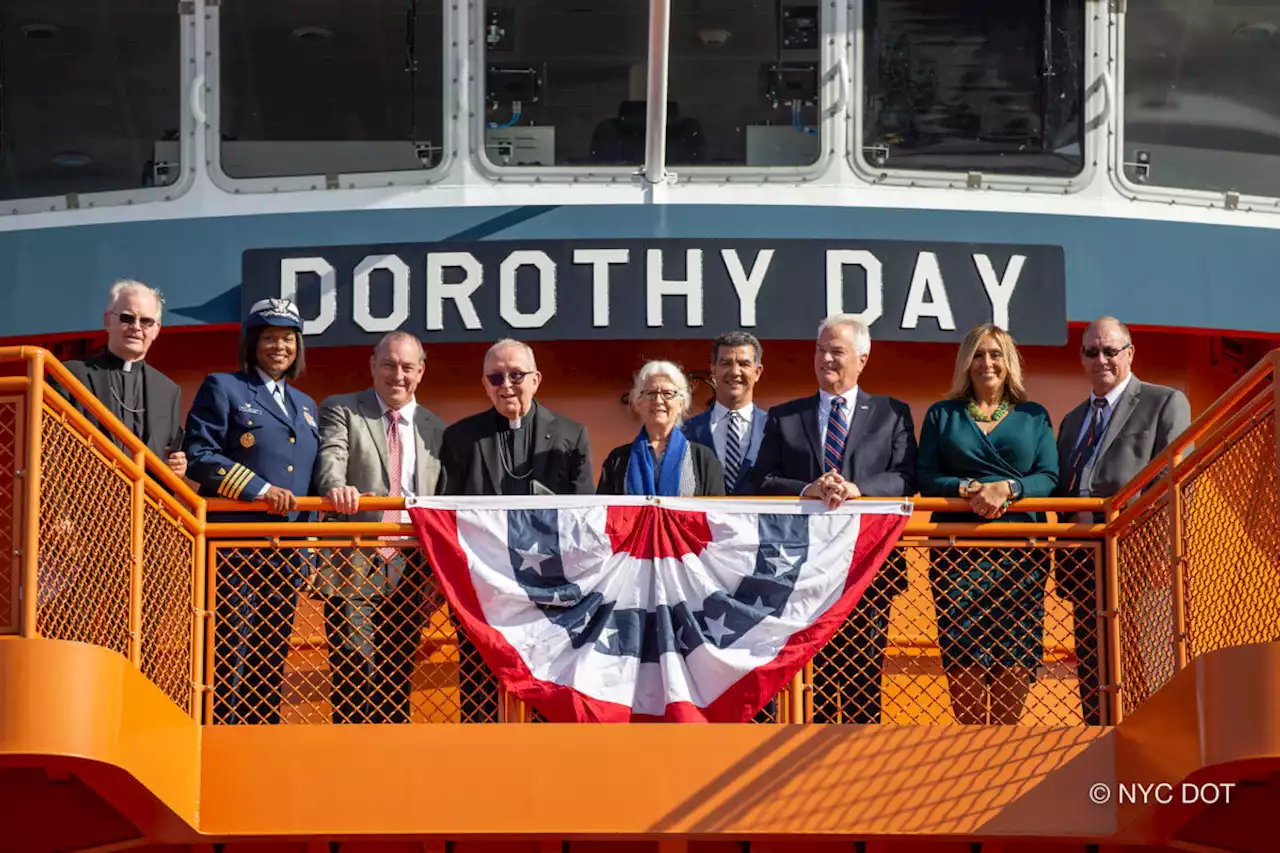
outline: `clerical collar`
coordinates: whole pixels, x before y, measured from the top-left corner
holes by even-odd
[[[498,421],[500,429],[518,430],[527,423],[534,417],[537,407],[537,403],[535,399],[531,404],[529,411],[522,418],[514,419],[509,419],[495,409],[495,415]]]
[[[110,368],[114,369],[118,369],[124,372],[131,372],[135,364],[140,366],[144,359],[139,359],[132,361],[126,361],[108,349],[104,349],[104,359]]]

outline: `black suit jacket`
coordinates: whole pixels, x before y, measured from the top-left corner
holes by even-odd
[[[695,483],[695,497],[724,496],[724,470],[713,449],[697,442],[689,441],[688,446],[692,459]],[[633,445],[627,444],[615,448],[604,461],[596,493],[603,495],[626,495],[626,474]]]
[[[161,459],[166,459],[167,453],[181,450],[180,432],[181,426],[181,391],[179,386],[158,370],[142,362],[134,368],[142,371],[146,410],[144,414],[144,435],[138,437]],[[108,355],[104,350],[86,359],[66,362],[66,367],[78,379],[110,410],[118,414],[118,406],[111,395]],[[85,415],[89,414],[74,398],[68,395],[69,402]],[[96,418],[89,419],[97,425]]]
[[[844,452],[842,475],[855,484],[863,495],[869,497],[897,497],[914,495],[917,490],[916,465],[917,447],[911,410],[905,403],[890,397],[869,395],[859,391],[853,404],[853,413]],[[820,397],[815,395],[785,403],[770,409],[759,454],[752,475],[756,494],[797,496],[822,474],[822,451],[819,441],[818,412]]]
[[[592,467],[589,442],[585,428],[571,419],[556,414],[538,404],[532,414],[532,478],[556,494],[593,494]],[[459,421],[446,429],[442,440],[441,459],[445,474],[447,495],[491,496],[500,494],[502,470],[498,452],[498,414],[492,408]]]

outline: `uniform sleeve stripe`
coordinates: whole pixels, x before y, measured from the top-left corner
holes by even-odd
[[[227,489],[227,496],[233,499],[238,499],[244,488],[254,475],[253,471],[244,466],[237,464],[231,470],[224,482]]]

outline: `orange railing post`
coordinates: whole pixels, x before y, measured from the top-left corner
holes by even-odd
[[[1187,663],[1185,579],[1185,563],[1183,525],[1183,504],[1178,475],[1182,459],[1181,454],[1175,454],[1171,464],[1165,476],[1170,514],[1169,554],[1171,582],[1172,640],[1175,672],[1185,667]]]
[[[141,669],[141,634],[142,630],[141,621],[143,592],[145,479],[145,453],[134,452],[133,459],[138,468],[138,472],[131,472],[131,558],[129,600],[128,653],[130,662]]]
[[[44,375],[44,350],[36,349],[28,362],[29,389],[26,430],[27,436],[24,507],[25,515],[23,527],[22,550],[23,590],[22,635],[25,639],[37,637],[37,619],[42,443]]]
[[[191,687],[190,713],[197,722],[202,721],[204,688],[204,651],[207,622],[205,608],[206,562],[206,536],[204,530],[206,522],[206,513],[203,502],[196,509],[198,525],[193,544],[192,605]]]

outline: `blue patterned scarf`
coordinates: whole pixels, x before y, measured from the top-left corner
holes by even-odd
[[[688,450],[687,441],[681,429],[673,429],[659,467],[655,472],[647,431],[642,427],[631,448],[625,479],[625,490],[627,495],[650,496],[680,496],[682,463]]]

